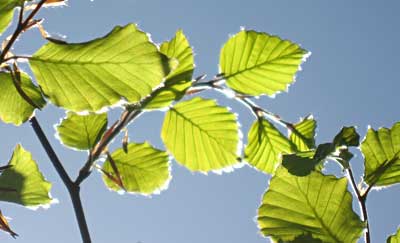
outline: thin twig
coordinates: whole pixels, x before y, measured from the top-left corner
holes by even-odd
[[[368,191],[366,191],[362,196],[360,190],[358,189],[357,184],[354,177],[351,167],[349,166],[347,169],[347,174],[351,183],[353,189],[356,194],[361,210],[362,215],[362,219],[366,224],[367,229],[365,232],[365,243],[369,243],[371,242],[370,233],[370,229],[368,219],[368,214],[366,205],[366,201],[369,189]]]

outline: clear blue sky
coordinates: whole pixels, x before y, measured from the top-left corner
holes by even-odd
[[[197,74],[217,74],[219,49],[230,35],[239,31],[241,26],[278,35],[295,41],[313,53],[289,92],[278,95],[275,99],[263,98],[258,100],[259,104],[280,115],[287,120],[295,121],[311,112],[318,120],[318,142],[329,141],[343,125],[357,125],[360,133],[364,135],[368,124],[374,127],[389,126],[400,119],[399,99],[398,92],[400,88],[399,76],[400,36],[398,27],[400,2],[395,0],[377,1],[348,0],[326,1],[304,0],[300,1],[286,0],[204,0],[200,1],[174,0],[115,0],[69,0],[69,7],[49,9],[40,12],[45,19],[44,25],[49,33],[66,35],[71,42],[85,41],[104,35],[115,26],[135,22],[144,30],[151,33],[154,42],[161,42],[170,38],[178,28],[182,28],[191,41],[196,53]],[[119,242],[124,243],[260,243],[269,241],[259,236],[254,218],[262,195],[270,178],[249,167],[245,167],[224,176],[193,174],[174,162],[172,166],[173,179],[168,190],[152,198],[128,195],[121,196],[106,189],[98,172],[94,173],[83,185],[83,201],[94,243]],[[52,193],[60,202],[49,209],[34,211],[4,203],[0,206],[4,213],[13,218],[12,225],[21,236],[16,242],[5,234],[0,234],[0,242],[59,243],[81,242],[67,193],[28,124],[18,128],[8,125],[0,124],[0,161],[7,162],[13,147],[19,142],[33,153],[47,179],[54,183]],[[372,192],[368,201],[373,242],[384,242],[388,234],[395,231],[400,222],[400,186],[394,186],[388,189]],[[75,176],[87,154],[68,150],[62,147],[55,138],[53,126],[65,112],[50,105],[37,115],[55,148],[68,170]],[[130,130],[131,140],[139,142],[149,139],[157,148],[163,148],[159,135],[163,112],[152,112],[140,117]],[[42,43],[38,31],[34,30],[24,35],[13,50],[18,54],[32,54]],[[246,135],[253,118],[249,112],[241,106],[208,92],[207,96],[216,97],[239,113],[243,133]],[[362,171],[362,158],[360,153],[353,163],[358,179]],[[120,111],[115,110],[111,119],[115,119]]]

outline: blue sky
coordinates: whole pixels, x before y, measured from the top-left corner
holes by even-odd
[[[398,107],[399,73],[400,35],[398,30],[400,2],[395,0],[380,1],[344,0],[331,1],[253,0],[210,0],[194,1],[172,0],[167,1],[157,0],[142,1],[134,0],[109,1],[105,0],[69,0],[69,7],[46,9],[39,14],[45,19],[44,25],[48,32],[55,35],[66,35],[69,42],[85,41],[104,35],[116,25],[124,25],[131,22],[137,23],[145,31],[151,33],[153,40],[158,43],[171,38],[177,29],[182,28],[194,47],[196,54],[196,74],[207,74],[211,76],[217,73],[220,48],[230,35],[239,31],[241,26],[278,35],[296,42],[313,53],[287,93],[279,94],[275,99],[261,98],[257,103],[293,122],[310,113],[318,120],[318,142],[330,141],[343,125],[356,125],[363,136],[369,124],[376,128],[383,126],[389,127],[395,122],[400,120],[400,111]],[[246,166],[224,176],[193,174],[174,162],[172,166],[173,179],[168,190],[152,198],[128,195],[119,195],[106,189],[99,174],[95,173],[83,184],[82,195],[88,221],[94,242],[147,243],[259,243],[268,241],[259,236],[254,218],[262,195],[270,177]],[[1,207],[3,212],[14,219],[11,223],[20,236],[16,242],[4,234],[0,234],[0,242],[59,243],[79,242],[80,238],[67,193],[28,124],[18,128],[9,125],[0,124],[0,159],[5,163],[11,155],[12,148],[19,142],[33,153],[47,179],[54,183],[52,194],[61,202],[46,210],[33,211],[16,206],[2,203]],[[387,235],[395,231],[400,222],[400,211],[398,207],[400,187],[394,186],[387,189],[371,192],[368,202],[373,242],[384,242]],[[68,170],[75,175],[85,159],[86,154],[66,149],[55,139],[53,126],[64,116],[64,111],[49,105],[43,112],[37,112],[37,116]],[[130,129],[131,140],[138,142],[148,140],[158,148],[163,148],[159,135],[163,116],[162,111],[142,115]],[[24,35],[14,48],[16,54],[31,54],[43,44],[38,31],[34,30]],[[204,96],[218,98],[220,104],[228,105],[239,114],[242,130],[245,135],[253,121],[251,113],[239,104],[232,102],[217,94],[209,92]],[[358,178],[362,175],[363,158],[359,153],[352,163]],[[120,110],[113,110],[111,120],[116,119]]]

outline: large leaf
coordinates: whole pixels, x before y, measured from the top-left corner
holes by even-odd
[[[35,108],[31,105],[21,96],[17,90],[16,86],[13,81],[11,74],[7,72],[0,72],[0,117],[3,121],[7,123],[11,123],[15,125],[20,125],[29,119],[33,112]],[[41,94],[39,89],[33,84],[30,78],[27,74],[21,73],[20,78],[21,82],[19,86],[22,90],[37,106],[42,107],[46,104]]]
[[[110,189],[118,191],[121,190],[125,190],[129,192],[138,193],[149,195],[163,188],[170,179],[169,164],[168,154],[152,147],[147,143],[140,144],[130,143],[127,148],[128,152],[127,154],[122,148],[115,151],[111,156],[112,161],[110,161],[110,157],[104,164],[102,170],[104,172],[103,179],[105,183]],[[112,163],[116,163],[114,168]],[[120,178],[120,183],[118,183]]]
[[[13,18],[14,12],[14,8],[21,5],[24,1],[25,0],[1,0],[0,3],[0,35],[5,31],[10,24]]]
[[[393,235],[392,234],[389,238],[388,236],[387,243],[400,243],[400,227],[397,232]]]
[[[184,101],[177,104],[168,111],[164,120],[161,136],[167,148],[179,163],[183,165],[192,171],[206,172],[214,170],[228,169],[238,163],[239,129],[236,116],[225,107],[218,106],[214,100],[208,100],[197,97],[188,101]]]
[[[250,95],[261,95],[266,94],[271,96],[281,91],[285,91],[289,85],[295,80],[295,74],[300,68],[300,66],[309,53],[298,45],[287,40],[283,40],[276,36],[272,36],[266,33],[262,33],[254,31],[249,31],[243,30],[229,39],[222,49],[220,56],[220,68],[226,79],[228,86],[238,92]]]
[[[35,206],[49,204],[51,200],[49,193],[51,185],[43,176],[39,170],[37,164],[32,158],[31,154],[20,145],[17,145],[15,149],[9,164],[10,167],[3,172],[0,176],[0,200],[20,204],[26,206]]]
[[[295,130],[293,130],[290,134],[290,139],[296,147],[298,151],[307,151],[311,149],[315,148],[315,131],[317,126],[316,121],[312,118],[314,117],[310,116],[303,119],[303,120],[298,123],[294,125]]]
[[[365,168],[364,179],[369,185],[384,186],[391,185],[400,182],[400,161],[399,157],[400,153],[400,123],[396,123],[391,129],[385,128],[381,128],[377,131],[369,127],[366,137],[360,146],[365,159]]]
[[[107,113],[100,114],[90,113],[86,115],[80,115],[73,112],[68,112],[66,117],[57,127],[58,136],[64,145],[73,148],[81,150],[88,150],[92,149],[103,135],[107,127]]]
[[[86,43],[74,44],[63,44],[50,42],[38,50],[30,60],[30,64],[37,79],[44,92],[55,105],[74,111],[97,111],[104,107],[113,105],[123,99],[131,103],[137,102],[151,93],[154,88],[160,84],[165,76],[169,73],[168,58],[159,52],[156,46],[149,40],[148,36],[134,25],[130,24],[124,27],[117,27],[106,36]]]
[[[313,172],[309,175],[305,177],[299,177],[291,175],[286,169],[280,167],[270,182],[269,188],[265,194],[258,212],[258,224],[263,235],[268,236],[285,241],[291,241],[301,235],[309,234],[314,238],[319,239],[326,243],[348,243],[357,242],[362,232],[364,225],[357,214],[352,209],[352,198],[351,194],[347,189],[347,178],[338,179],[333,176],[326,176],[319,172]]]
[[[293,146],[291,142],[277,129],[267,120],[263,118],[261,118],[256,121],[252,125],[248,134],[248,144],[245,150],[245,160],[252,165],[258,169],[266,173],[273,173],[280,162],[280,157],[282,154],[289,153],[293,152]]]
[[[172,59],[176,59],[179,63],[176,69],[173,70],[168,76],[165,82],[163,87],[159,88],[152,96],[154,97],[146,106],[147,109],[154,109],[161,108],[165,107],[169,105],[174,101],[179,100],[183,97],[187,89],[191,86],[192,82],[192,78],[194,67],[194,62],[193,51],[187,39],[182,30],[178,30],[174,38],[167,42],[161,44],[160,51],[168,57]]]

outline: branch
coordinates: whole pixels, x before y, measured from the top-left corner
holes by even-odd
[[[367,190],[362,196],[357,186],[351,167],[349,165],[349,168],[347,168],[347,174],[352,186],[352,187],[356,194],[357,198],[358,199],[362,214],[362,219],[365,223],[366,221],[367,229],[365,233],[365,243],[371,243],[370,233],[370,229],[368,219],[368,214],[366,205],[366,201],[369,190]]]
[[[36,6],[30,14],[25,20],[25,21],[22,20],[23,18],[24,7],[21,7],[20,12],[18,23],[16,28],[13,34],[5,47],[2,51],[0,55],[0,64],[3,63],[7,54],[10,50],[13,45],[18,38],[21,33],[24,32],[25,28],[29,25],[29,23],[34,17],[45,3],[48,0],[41,0]]]

